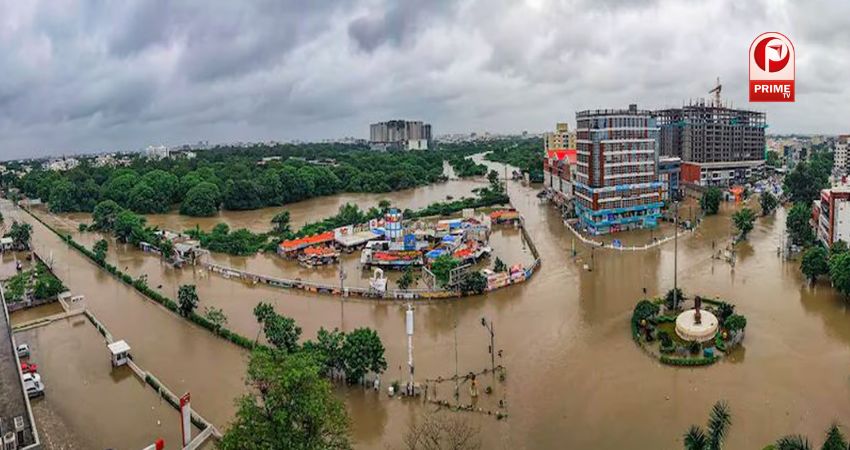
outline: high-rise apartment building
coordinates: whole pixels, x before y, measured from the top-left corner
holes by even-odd
[[[431,125],[420,121],[390,120],[390,121],[375,123],[370,125],[370,143],[373,149],[385,150],[389,149],[420,150],[427,149],[433,147]]]
[[[658,179],[658,153],[657,140],[658,130],[655,119],[650,111],[638,110],[636,105],[630,105],[629,109],[611,110],[592,110],[577,112],[576,117],[577,173],[574,182],[575,207],[581,228],[592,234],[601,234],[635,228],[655,226],[663,205],[660,183]]]
[[[840,135],[835,143],[834,156],[834,164],[833,173],[838,176],[846,176],[850,171],[850,153],[850,135]]]
[[[682,159],[682,181],[705,185],[727,185],[744,181],[755,171],[763,167],[765,156],[765,136],[766,120],[765,113],[746,110],[729,108],[722,104],[718,98],[713,101],[700,100],[679,108],[661,110],[654,112],[660,129],[660,152],[662,156],[678,157]]]

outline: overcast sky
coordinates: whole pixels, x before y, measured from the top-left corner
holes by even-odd
[[[171,145],[207,140],[214,142],[368,137],[368,123],[393,118],[419,119],[432,123],[436,134],[478,131],[510,132],[547,130],[557,121],[574,122],[575,110],[636,104],[649,108],[681,105],[683,100],[705,96],[720,75],[724,97],[738,105],[768,111],[769,132],[850,133],[850,1],[785,1],[493,0],[267,0],[132,1],[0,0],[0,159],[111,150],[132,150],[159,143]],[[747,61],[750,42],[764,31],[781,31],[793,40],[797,53],[797,102],[792,104],[747,103]]]

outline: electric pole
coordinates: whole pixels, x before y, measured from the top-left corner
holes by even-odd
[[[489,351],[491,358],[491,368],[494,374],[495,372],[495,360],[494,337],[494,325],[491,319],[489,322],[482,316],[481,321],[482,326],[488,330],[490,336],[490,340]]]
[[[678,309],[678,301],[677,276],[678,245],[678,223],[679,217],[678,212],[678,201],[675,201],[674,204],[675,209],[674,222],[674,277],[673,300],[673,305],[674,309]]]

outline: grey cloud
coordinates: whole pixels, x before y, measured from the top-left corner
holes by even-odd
[[[839,0],[818,0],[813,3],[717,0],[674,1],[512,0],[343,0],[172,1],[156,0],[83,0],[60,7],[47,0],[0,2],[0,158],[78,151],[140,148],[153,143],[175,144],[205,140],[227,142],[278,139],[316,139],[366,135],[368,122],[398,116],[430,120],[436,132],[545,130],[556,121],[572,120],[577,109],[638,104],[648,107],[671,106],[706,94],[717,75],[723,80],[725,97],[736,104],[766,110],[773,131],[847,132],[850,88],[844,81],[850,68],[850,4]],[[794,39],[797,51],[798,101],[794,104],[748,104],[746,97],[746,53],[750,42],[759,32],[781,30]]]

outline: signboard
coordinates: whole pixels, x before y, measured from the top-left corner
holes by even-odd
[[[793,45],[788,37],[778,32],[766,32],[758,36],[751,44],[749,51],[749,102],[795,102],[795,51]]]

